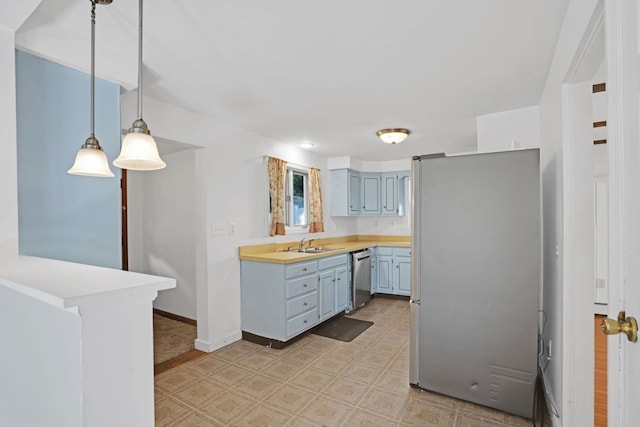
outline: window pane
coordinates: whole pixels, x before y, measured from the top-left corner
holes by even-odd
[[[306,175],[294,172],[293,175],[293,226],[302,226],[307,225],[306,193]]]

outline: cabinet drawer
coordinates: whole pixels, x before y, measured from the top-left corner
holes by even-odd
[[[312,273],[317,271],[317,264],[316,260],[311,262],[308,262],[295,264],[290,266],[286,268],[286,277],[287,279],[308,274]]]
[[[302,277],[295,279],[290,280],[286,282],[286,297],[287,299],[309,292],[317,290],[317,283],[318,279],[316,274]]]
[[[317,307],[310,311],[302,314],[287,321],[287,338],[290,338],[302,332],[317,324],[318,320],[318,312]]]
[[[378,246],[377,249],[377,255],[385,255],[392,256],[393,254],[393,248],[391,247],[382,247]]]
[[[399,256],[407,256],[407,257],[411,256],[411,248],[394,248],[394,255]]]
[[[287,301],[287,313],[286,317],[290,318],[298,315],[316,307],[317,306],[318,296],[317,292],[312,292],[312,293],[298,297],[292,299]]]
[[[318,270],[322,270],[335,267],[340,265],[347,264],[347,254],[342,254],[340,255],[323,258],[318,260]]]

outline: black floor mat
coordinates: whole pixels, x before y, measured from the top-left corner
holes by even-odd
[[[312,333],[318,335],[346,342],[350,342],[373,324],[373,322],[360,320],[342,316],[329,321],[323,325],[312,331]]]

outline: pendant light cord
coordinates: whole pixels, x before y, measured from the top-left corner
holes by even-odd
[[[137,113],[138,119],[142,120],[142,54],[143,44],[142,40],[143,34],[143,0],[139,0],[139,29],[138,52],[138,109]]]
[[[90,135],[93,139],[95,136],[94,132],[95,130],[95,113],[94,109],[95,91],[95,24],[95,19],[96,15],[95,13],[96,5],[95,0],[92,0],[91,19],[91,74],[90,78],[91,82],[91,114]]]

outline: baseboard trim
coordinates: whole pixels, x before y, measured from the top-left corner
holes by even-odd
[[[242,339],[242,331],[237,331],[226,336],[218,340],[211,342],[205,341],[197,338],[194,344],[196,349],[209,353],[215,351],[232,343],[238,341]]]
[[[154,366],[154,375],[160,374],[176,367],[182,364],[193,360],[208,354],[204,352],[199,350],[191,350],[186,353],[164,362],[159,363]]]
[[[163,317],[178,321],[195,326],[197,326],[197,321],[189,318],[172,313],[168,312],[158,309],[154,308],[153,313]]]

